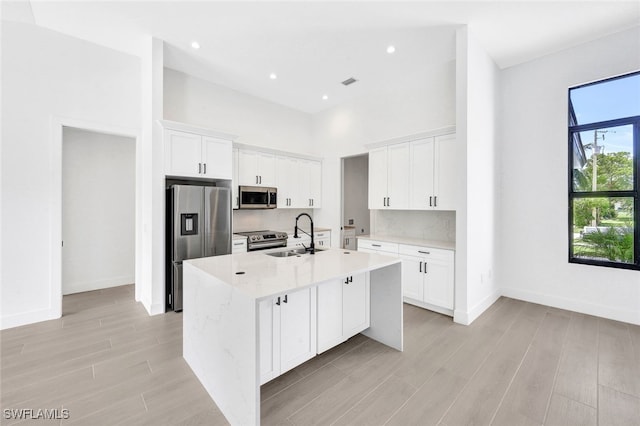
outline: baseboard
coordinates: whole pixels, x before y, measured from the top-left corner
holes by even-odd
[[[7,329],[39,322],[57,319],[61,317],[60,309],[54,309],[50,308],[41,310],[27,312],[8,316],[3,316],[0,320],[0,329]]]
[[[640,311],[615,308],[608,306],[550,295],[539,293],[513,288],[502,288],[502,295],[511,298],[558,308],[581,313],[614,320],[633,324],[640,325]]]
[[[501,297],[502,293],[501,289],[496,289],[494,292],[485,298],[468,311],[465,311],[461,309],[456,309],[454,312],[454,322],[463,325],[470,325],[474,321]]]
[[[68,285],[65,285],[63,289],[63,295],[75,294],[76,293],[91,291],[131,284],[135,282],[134,276],[121,276],[90,282],[80,283]]]

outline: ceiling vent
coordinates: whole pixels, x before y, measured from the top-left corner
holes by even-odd
[[[358,81],[355,78],[351,77],[346,80],[342,81],[342,84],[346,86],[348,86]]]

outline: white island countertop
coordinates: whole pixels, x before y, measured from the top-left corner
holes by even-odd
[[[319,318],[339,318],[341,331],[343,304],[331,306],[324,303],[318,313],[317,296],[324,288],[331,295],[337,278],[338,289],[342,289],[344,278],[363,273],[363,282],[369,281],[361,297],[367,297],[368,327],[361,333],[401,352],[403,348],[403,303],[400,259],[383,255],[338,249],[325,249],[314,254],[286,257],[269,256],[265,251],[242,253],[183,261],[183,357],[231,425],[260,425],[260,385],[263,372],[282,374],[317,354],[316,332]],[[285,355],[281,353],[282,347],[286,348]]]
[[[184,261],[253,299],[260,300],[280,295],[295,289],[302,289],[330,280],[388,266],[400,262],[397,258],[377,254],[360,252],[342,249],[327,249],[316,251],[315,255],[307,254],[289,257],[276,257],[268,255],[266,251],[251,252],[203,258]]]

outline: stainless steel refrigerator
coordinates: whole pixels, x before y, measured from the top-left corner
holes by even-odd
[[[229,188],[219,187],[183,185],[173,185],[167,189],[167,294],[166,303],[169,310],[182,311],[182,264],[183,260],[227,254],[231,253],[231,192]]]

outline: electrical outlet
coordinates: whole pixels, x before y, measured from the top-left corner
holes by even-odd
[[[352,225],[354,224],[354,219],[350,219],[348,221],[349,223],[347,224]]]

